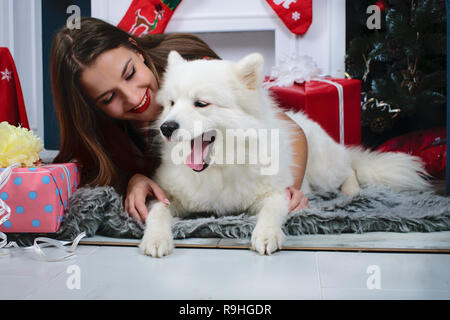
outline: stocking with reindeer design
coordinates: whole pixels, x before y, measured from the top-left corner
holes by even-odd
[[[119,23],[118,27],[137,37],[152,33],[163,33],[173,14],[176,8],[181,1],[182,0],[133,0],[125,15]]]

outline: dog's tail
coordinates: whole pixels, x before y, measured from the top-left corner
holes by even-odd
[[[420,158],[405,153],[397,152],[383,152],[364,150],[360,148],[351,148],[350,151],[352,162],[352,166],[355,171],[358,180],[361,185],[370,184],[382,184],[397,190],[426,190],[431,188],[429,181],[430,175],[426,172],[423,164]]]

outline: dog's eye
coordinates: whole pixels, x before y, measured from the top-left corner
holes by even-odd
[[[200,100],[198,100],[194,102],[194,106],[202,108],[207,106],[211,104]]]
[[[170,106],[173,106],[174,105],[174,101],[170,100],[169,102]]]

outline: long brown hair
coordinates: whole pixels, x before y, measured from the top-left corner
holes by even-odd
[[[180,33],[148,35],[138,38],[104,21],[84,16],[81,20],[81,29],[71,29],[64,27],[57,32],[53,40],[50,59],[52,88],[55,108],[60,128],[60,151],[54,162],[65,162],[76,160],[82,165],[82,185],[100,186],[112,185],[123,194],[131,174],[138,173],[150,174],[158,163],[150,158],[144,159],[136,149],[136,145],[142,150],[142,140],[128,121],[110,118],[99,109],[90,103],[80,86],[80,79],[82,71],[91,65],[100,54],[109,50],[121,47],[139,51],[144,57],[146,64],[154,74],[159,87],[161,77],[166,67],[168,53],[172,50],[176,50],[187,59],[200,59],[206,56],[219,59],[218,55],[204,42],[194,35]]]

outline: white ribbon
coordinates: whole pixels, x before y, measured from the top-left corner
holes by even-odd
[[[336,87],[338,92],[339,110],[339,141],[341,145],[344,145],[344,90],[342,85],[338,83],[328,79],[320,78],[315,78],[311,80],[322,82],[324,82],[330,84]]]
[[[86,236],[86,232],[82,232],[71,242],[70,241],[61,241],[45,237],[41,237],[35,238],[33,246],[26,248],[34,248],[35,252],[37,253],[47,261],[51,262],[60,261],[64,260],[71,257],[75,255],[74,252],[82,238]],[[49,247],[52,246],[56,247],[62,250],[68,254],[56,257],[51,257],[42,250],[42,248]],[[72,243],[72,245],[68,248],[65,247],[65,245]],[[43,244],[39,245],[40,241]]]
[[[45,166],[48,167],[61,167],[64,172],[66,176],[67,181],[68,197],[70,198],[72,194],[71,185],[70,176],[70,172],[66,166],[64,165],[52,164],[50,165]]]
[[[15,163],[4,170],[0,175],[0,190],[5,186],[9,179],[11,175],[13,169],[20,166],[21,164]],[[0,198],[0,226],[9,219],[11,214],[11,210],[9,206]],[[7,236],[4,232],[0,232],[0,249],[14,247],[18,247],[15,242],[7,242]],[[8,255],[9,254],[4,254],[0,252],[0,256]]]
[[[71,242],[67,241],[61,241],[44,237],[35,238],[33,246],[25,247],[21,248],[24,250],[32,249],[47,261],[52,262],[61,261],[74,256],[74,252],[81,239],[87,235],[84,231],[74,239],[71,246],[68,248],[64,247]],[[2,252],[7,248],[20,248],[17,244],[16,242],[11,241],[8,243],[6,234],[0,231],[0,257],[10,256],[9,250],[6,252]],[[6,185],[11,175],[13,169],[20,166],[20,164],[13,164],[5,169],[0,175],[0,190]],[[7,221],[10,217],[11,213],[10,207],[0,198],[0,225]],[[50,257],[48,254],[44,252],[43,248],[52,246],[56,247],[64,251],[66,254],[55,257]]]
[[[0,175],[0,190],[5,186],[11,175],[13,168],[19,167],[21,165],[16,163],[6,168]],[[9,219],[11,212],[10,208],[1,198],[0,201],[0,225],[7,221]]]
[[[11,212],[10,208],[1,198],[0,201],[0,225],[7,221],[9,219]]]
[[[35,238],[34,242],[32,246],[24,247],[19,247],[16,242],[10,241],[12,242],[7,243],[7,239],[4,233],[0,234],[0,238],[2,238],[0,245],[0,250],[3,250],[7,248],[15,248],[23,250],[28,250],[32,249],[38,254],[46,261],[51,262],[61,261],[69,258],[75,256],[74,252],[78,245],[81,240],[86,236],[86,232],[81,232],[72,242],[68,241],[61,241],[45,237],[41,237]],[[48,247],[55,247],[65,252],[66,253],[62,255],[52,256],[47,253],[42,249]],[[0,257],[10,256],[10,252],[8,251],[6,252],[0,252]],[[67,248],[66,245],[71,243],[71,246]]]

